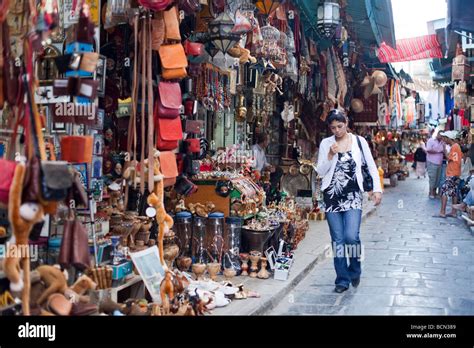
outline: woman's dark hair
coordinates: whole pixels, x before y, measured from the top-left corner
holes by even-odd
[[[470,149],[468,146],[464,145],[462,145],[461,148],[462,153],[467,154],[465,153],[469,153]]]
[[[347,118],[343,112],[337,109],[332,109],[334,110],[331,110],[327,118],[327,123],[330,124],[335,121],[340,122],[346,123],[348,122]]]

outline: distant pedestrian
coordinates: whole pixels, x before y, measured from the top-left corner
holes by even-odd
[[[439,133],[438,133],[436,137],[431,137],[428,141],[426,146],[427,158],[427,167],[429,179],[429,194],[430,198],[434,199],[436,194],[436,190],[438,187],[441,175],[442,166],[443,162],[444,144],[443,139]]]
[[[421,142],[415,152],[414,157],[416,172],[417,178],[420,179],[420,177],[426,178],[426,160],[427,156],[426,151],[424,145],[425,144]]]
[[[457,131],[448,131],[441,134],[445,140],[446,144],[450,146],[449,153],[446,153],[448,163],[446,171],[446,179],[442,186],[441,193],[441,206],[440,213],[436,217],[446,218],[446,216],[455,217],[457,216],[454,208],[449,214],[446,214],[446,208],[449,196],[451,197],[453,206],[457,203],[457,191],[460,179],[461,172],[462,152],[460,146],[456,143]]]

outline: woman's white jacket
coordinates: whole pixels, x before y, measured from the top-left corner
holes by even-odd
[[[321,190],[324,191],[329,186],[332,179],[338,158],[338,156],[333,156],[331,161],[328,160],[328,156],[331,146],[336,142],[335,135],[322,140],[319,150],[316,170],[320,177],[322,177],[322,185]],[[364,138],[359,136],[365,158],[371,175],[373,179],[374,192],[382,192],[380,179],[378,171],[367,142]],[[362,192],[364,191],[363,187],[362,164],[362,158],[360,148],[359,148],[356,135],[352,134],[352,145],[351,150],[353,158],[356,164],[356,175],[358,184]]]

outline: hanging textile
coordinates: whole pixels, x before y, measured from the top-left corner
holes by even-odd
[[[411,61],[432,58],[442,58],[443,56],[440,44],[435,34],[429,35],[406,39],[397,40],[396,45],[397,49],[394,49],[383,42],[378,51],[378,57],[381,63],[385,63]]]
[[[328,91],[328,98],[335,101],[336,100],[337,88],[335,75],[335,71],[332,58],[331,59],[331,54],[329,48],[325,53],[327,64],[327,69]]]

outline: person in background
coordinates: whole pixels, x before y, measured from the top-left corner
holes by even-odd
[[[458,200],[462,202],[462,197],[461,193],[468,180],[474,172],[474,170],[469,154],[469,147],[464,145],[461,148],[463,155],[461,166],[461,170],[460,181],[458,189]]]
[[[474,177],[471,177],[468,184],[470,188],[470,189],[466,196],[460,204],[453,204],[452,207],[455,210],[466,212],[469,208],[473,207],[474,209]]]
[[[443,161],[444,147],[444,143],[440,134],[438,133],[435,137],[431,136],[426,145],[427,161],[427,167],[429,179],[429,197],[434,200],[436,193],[436,189],[438,186],[440,180]]]
[[[421,177],[425,178],[426,176],[426,153],[424,144],[421,140],[415,152],[414,157],[416,173],[418,180]]]
[[[265,133],[260,133],[257,135],[256,144],[252,145],[252,149],[254,156],[254,162],[253,166],[254,170],[258,171],[261,175],[264,170],[269,170],[270,172],[274,172],[274,169],[272,165],[268,163],[266,156],[265,151],[268,146],[269,142],[269,136]]]
[[[461,174],[462,151],[459,145],[456,141],[457,131],[449,131],[442,133],[442,135],[446,143],[450,148],[449,153],[445,153],[448,161],[446,172],[446,179],[441,190],[441,207],[439,215],[434,216],[437,217],[446,218],[446,216],[453,217],[457,216],[456,212],[453,208],[449,214],[446,214],[446,209],[448,197],[452,197],[452,203],[454,206],[457,202],[457,189],[459,185],[459,178]]]
[[[364,189],[363,185],[362,162],[364,157],[368,166],[373,182],[373,198],[375,205],[380,204],[382,199],[382,191],[377,168],[366,140],[363,138],[348,132],[348,121],[344,113],[338,110],[332,110],[329,114],[327,120],[333,136],[323,139],[320,145],[316,170],[322,178],[321,190],[323,193],[327,219],[331,236],[334,256],[334,264],[337,277],[335,281],[335,292],[340,293],[347,291],[351,283],[355,288],[359,285],[361,273],[361,243],[359,238],[362,212],[362,202]],[[346,247],[351,253],[346,252]],[[349,257],[349,266],[347,261]]]

